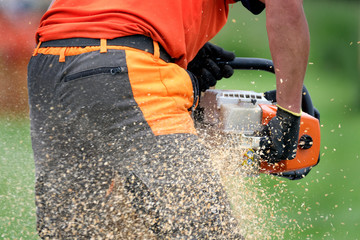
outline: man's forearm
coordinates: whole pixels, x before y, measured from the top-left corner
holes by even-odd
[[[303,9],[302,0],[265,0],[266,8],[266,24],[268,35],[270,49],[275,68],[277,85],[277,103],[281,106],[293,112],[299,113],[301,108],[302,88],[308,60],[310,40],[308,27],[305,15]]]

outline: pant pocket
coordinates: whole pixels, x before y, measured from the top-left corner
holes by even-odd
[[[115,75],[124,72],[126,72],[126,68],[121,66],[117,66],[119,67],[103,67],[87,70],[72,74],[65,76],[64,81],[65,82],[69,82],[75,80],[92,76],[96,75],[105,74]]]

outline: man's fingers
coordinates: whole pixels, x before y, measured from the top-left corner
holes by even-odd
[[[224,61],[230,61],[235,59],[235,54],[233,52],[227,51],[223,49],[222,48],[222,53],[217,57]]]
[[[222,74],[224,78],[228,78],[232,76],[234,72],[233,68],[232,67],[228,65],[224,65],[222,68]]]
[[[217,79],[215,79],[215,78],[211,72],[204,68],[203,68],[201,73],[202,77],[200,78],[205,79],[205,82],[204,82],[206,86],[205,87],[206,89],[205,90],[216,85]]]
[[[211,53],[211,55],[213,59],[218,59],[224,61],[230,61],[234,59],[235,58],[235,54],[233,52],[224,50],[224,49],[218,46],[212,44],[210,45],[209,46]]]
[[[228,78],[233,75],[234,71],[230,66],[226,65],[218,65],[216,61],[230,61],[235,58],[235,54],[232,52],[226,51],[222,48],[210,43],[206,43],[200,50],[196,56],[189,64],[187,69],[191,72],[197,77],[201,91],[204,91],[209,88],[216,85],[217,80],[221,80],[223,77]]]
[[[216,80],[220,80],[223,76],[222,74],[222,70],[213,60],[209,59],[206,60],[206,64],[205,66],[208,71],[213,75]]]

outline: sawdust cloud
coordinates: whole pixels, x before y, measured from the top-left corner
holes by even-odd
[[[269,193],[260,178],[257,166],[250,166],[242,162],[247,159],[243,156],[248,150],[240,145],[241,137],[235,134],[229,134],[225,135],[215,130],[203,130],[201,133],[201,141],[206,145],[210,152],[211,159],[215,168],[220,174],[222,183],[226,190],[232,209],[234,215],[238,223],[238,230],[245,239],[284,239],[285,229],[282,224],[288,224],[287,216],[281,213],[282,209],[279,205],[279,197],[277,192]]]
[[[263,187],[255,167],[242,165],[242,160],[245,150],[239,144],[239,138],[235,135],[224,135],[208,129],[205,131],[199,130],[200,141],[203,146],[199,146],[194,136],[183,136],[184,139],[175,139],[169,142],[167,138],[159,138],[152,144],[138,143],[130,148],[124,148],[124,171],[113,177],[111,158],[97,159],[98,152],[92,161],[91,147],[82,151],[88,153],[87,157],[74,156],[79,162],[72,170],[67,167],[66,174],[77,173],[64,181],[54,175],[46,184],[47,191],[39,192],[37,196],[38,205],[44,201],[53,210],[44,212],[44,219],[39,226],[43,237],[52,236],[95,236],[101,239],[157,239],[159,234],[179,234],[183,236],[217,236],[223,233],[233,235],[238,233],[246,239],[283,239],[285,229],[278,225],[286,220],[276,200],[276,192],[269,195],[267,190]],[[219,184],[221,180],[232,208],[232,213],[237,221],[237,227],[229,214],[230,209],[217,199],[225,199]],[[118,149],[116,145],[106,146],[100,143],[104,156]],[[193,156],[196,152],[200,155],[207,150],[211,161],[205,163],[200,157],[194,160]],[[111,174],[113,180],[108,189],[106,180]],[[209,169],[215,169],[221,178],[216,177]],[[192,143],[193,147],[182,146],[181,142]],[[73,183],[79,171],[84,174]],[[56,222],[52,211],[59,212]],[[187,224],[188,218],[192,218],[192,224]],[[67,152],[63,160],[69,160]],[[139,177],[146,180],[145,185]],[[92,178],[100,180],[93,183]],[[98,163],[89,165],[89,161]],[[214,218],[219,218],[218,222],[214,222]],[[219,239],[217,238],[198,238],[202,239]],[[139,149],[144,153],[139,156]],[[188,212],[195,208],[196,212]],[[158,186],[168,186],[162,189]],[[194,223],[198,226],[189,226]],[[198,232],[194,233],[195,227]],[[143,168],[138,169],[137,165]]]

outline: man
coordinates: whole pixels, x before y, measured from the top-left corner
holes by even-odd
[[[199,90],[203,91],[217,82],[220,78],[232,76],[232,69],[228,66],[219,66],[215,60],[229,61],[235,58],[233,54],[206,42],[216,35],[226,22],[229,6],[234,0],[164,1],[117,1],[55,0],[43,17],[36,35],[38,45],[29,64],[28,81],[32,139],[36,168],[36,199],[39,235],[43,238],[70,239],[74,238],[139,239],[165,238],[214,239],[240,239],[223,189],[216,173],[211,166],[207,152],[198,140],[191,115],[198,102]],[[267,25],[270,47],[276,70],[278,114],[269,124],[270,137],[263,143],[264,149],[262,153],[270,161],[292,158],[297,142],[302,85],[306,68],[309,48],[309,35],[301,0],[268,0],[260,2],[256,0],[242,0],[243,5],[257,15],[266,5]]]

